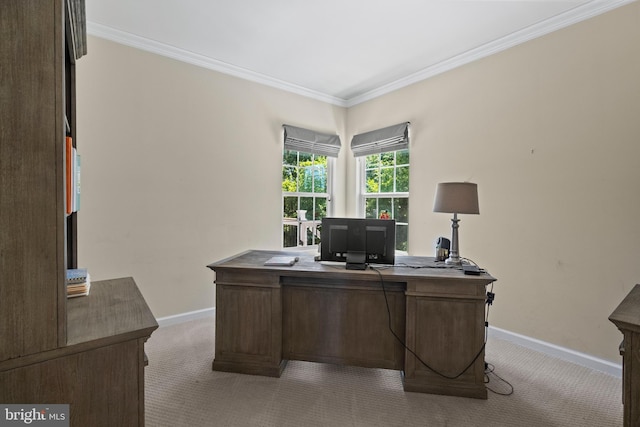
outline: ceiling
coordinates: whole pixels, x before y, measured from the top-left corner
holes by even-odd
[[[90,34],[226,73],[305,95],[338,105],[350,106],[600,14],[634,0],[508,0],[494,1],[472,0],[325,0],[319,1],[281,0],[86,0],[87,26]]]

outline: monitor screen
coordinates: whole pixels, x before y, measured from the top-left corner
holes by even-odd
[[[346,269],[365,269],[367,264],[395,264],[395,220],[379,219],[345,218],[333,218],[329,217],[322,219],[320,252],[322,261],[331,261],[346,262]]]

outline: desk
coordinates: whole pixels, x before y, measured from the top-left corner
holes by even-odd
[[[404,390],[487,399],[487,392],[484,383],[484,342],[486,285],[497,280],[486,273],[478,276],[465,275],[456,268],[412,268],[401,265],[418,266],[435,265],[433,258],[421,257],[396,257],[396,267],[382,267],[378,270],[346,270],[344,266],[328,265],[314,261],[312,256],[294,252],[264,251],[251,250],[207,266],[216,272],[216,317],[214,370],[280,377],[288,359],[402,370]],[[263,265],[270,257],[283,255],[300,256],[299,262],[289,267],[269,267]],[[447,379],[427,368],[402,346],[389,330],[389,323],[398,336],[431,367],[447,376],[460,376],[454,379]]]

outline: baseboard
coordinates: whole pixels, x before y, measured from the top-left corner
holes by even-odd
[[[538,352],[583,366],[606,373],[615,377],[622,378],[622,367],[621,365],[569,349],[519,334],[490,326],[489,329],[489,337],[493,337],[506,340]]]
[[[168,326],[202,318],[206,317],[215,316],[215,307],[210,308],[184,313],[158,318],[157,321],[160,327]]]
[[[489,337],[493,337],[506,340],[538,352],[583,366],[620,378],[622,378],[622,365],[618,364],[549,343],[509,331],[491,326],[489,326]],[[159,318],[157,319],[158,323],[161,327],[168,326],[215,315],[215,307]]]

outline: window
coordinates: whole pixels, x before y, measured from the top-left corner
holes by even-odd
[[[407,251],[408,247],[409,203],[409,149],[369,155],[359,159],[363,170],[361,184],[361,203],[364,208],[364,217],[369,218],[388,218],[396,220],[396,250]]]
[[[315,245],[320,242],[320,228],[321,220],[327,215],[330,201],[331,169],[340,149],[340,138],[336,135],[330,135],[288,125],[283,125],[284,131],[284,142],[282,176],[283,208],[283,247],[291,247]]]
[[[358,175],[359,189],[358,208],[359,214],[367,218],[387,218],[396,220],[396,250],[408,252],[409,202],[409,123],[405,122],[396,125],[360,134],[354,136],[351,142],[351,149],[359,164]]]
[[[329,166],[334,161],[326,156],[306,153],[292,150],[284,150],[283,155],[282,181],[283,201],[283,247],[290,247],[314,245],[319,244],[320,227],[321,220],[327,215],[327,207],[329,200]]]

